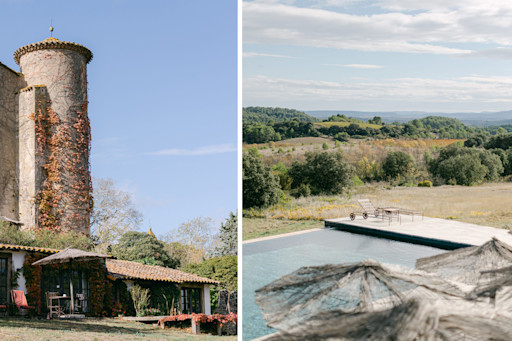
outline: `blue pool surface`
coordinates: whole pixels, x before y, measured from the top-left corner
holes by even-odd
[[[267,327],[260,310],[255,301],[255,290],[303,266],[355,262],[370,259],[386,263],[401,265],[414,268],[416,259],[446,252],[443,250],[427,246],[412,244],[328,229],[311,232],[245,244],[243,246],[243,340],[250,340],[276,331]]]

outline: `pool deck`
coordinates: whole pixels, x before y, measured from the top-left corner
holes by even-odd
[[[450,250],[464,247],[481,245],[494,237],[512,246],[512,236],[507,230],[443,219],[417,216],[413,217],[405,215],[401,217],[401,223],[397,221],[390,223],[379,218],[370,217],[365,220],[359,216],[353,221],[348,217],[344,218],[329,219],[325,220],[325,227],[329,227],[349,232],[417,244],[425,245]]]

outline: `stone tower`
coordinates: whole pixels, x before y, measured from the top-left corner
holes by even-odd
[[[20,69],[18,76],[18,90],[12,96],[17,97],[17,102],[13,105],[17,111],[14,130],[18,133],[15,143],[15,180],[8,187],[17,203],[17,208],[12,208],[12,203],[0,197],[0,214],[19,221],[27,228],[35,227],[66,231],[73,230],[89,234],[89,216],[92,205],[91,194],[91,184],[89,168],[90,128],[87,112],[87,65],[93,57],[91,51],[81,45],[52,38],[43,41],[21,47],[14,54],[14,58]],[[0,180],[3,170],[0,165]],[[0,110],[0,124],[3,114]],[[12,167],[8,170],[12,173]]]

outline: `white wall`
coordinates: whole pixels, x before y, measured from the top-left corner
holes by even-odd
[[[204,313],[207,315],[211,315],[211,309],[210,294],[210,290],[209,285],[204,285],[204,305],[205,309]]]
[[[12,251],[12,267],[13,271],[15,271],[23,267],[24,260],[26,252],[20,251]],[[18,279],[18,290],[23,290],[26,294],[26,281],[24,277],[23,278],[23,273],[21,273]]]

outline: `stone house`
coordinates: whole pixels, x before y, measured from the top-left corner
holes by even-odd
[[[59,252],[59,250],[37,247],[4,244],[0,244],[0,306],[11,302],[10,290],[15,289],[24,291],[29,301],[29,305],[36,305],[36,302],[30,302],[30,298],[43,304],[40,313],[45,312],[45,292],[52,291],[70,295],[69,284],[72,277],[75,293],[85,294],[86,299],[81,306],[84,313],[92,313],[90,306],[95,303],[88,300],[95,295],[94,290],[110,290],[112,303],[120,303],[132,286],[136,284],[149,289],[151,294],[155,288],[172,289],[177,295],[175,305],[178,313],[198,313],[211,314],[210,295],[210,286],[219,283],[213,280],[178,270],[157,266],[146,265],[130,261],[111,259],[101,260],[100,273],[105,279],[107,285],[97,288],[91,284],[93,274],[86,268],[73,268],[73,274],[71,278],[69,269],[42,269],[42,273],[38,283],[29,284],[22,271],[24,266],[28,266],[34,257],[44,257]],[[36,289],[36,296],[30,291]]]

